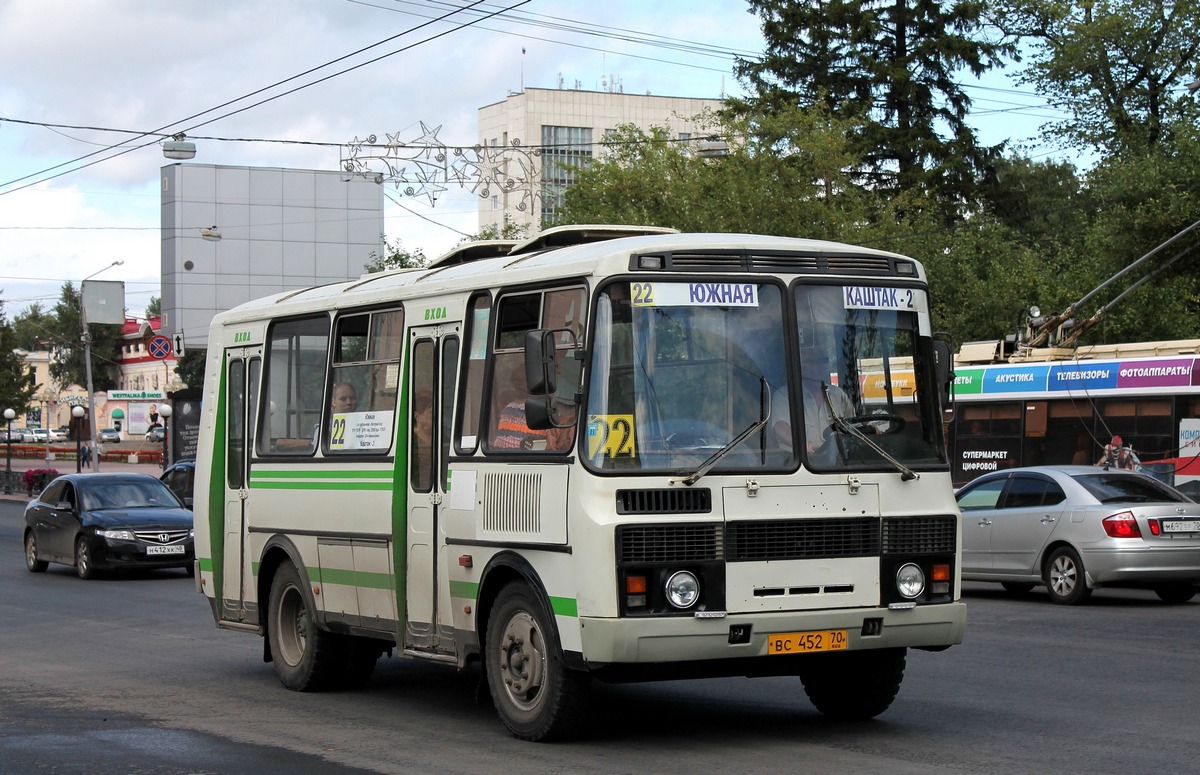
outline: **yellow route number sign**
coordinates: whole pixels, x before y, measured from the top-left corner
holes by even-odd
[[[636,457],[636,444],[634,426],[634,416],[630,414],[609,414],[605,415],[589,415],[587,427],[588,457],[594,458],[601,454],[605,457]]]

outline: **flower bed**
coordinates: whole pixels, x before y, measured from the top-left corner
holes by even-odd
[[[31,496],[41,492],[49,482],[61,475],[56,469],[50,468],[41,468],[39,469],[30,469],[24,472],[22,476],[22,480],[27,493]]]

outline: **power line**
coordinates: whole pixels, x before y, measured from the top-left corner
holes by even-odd
[[[160,127],[152,132],[162,132],[173,126],[187,122],[229,106],[305,76],[448,18],[464,10],[480,5],[485,0],[477,0],[469,6],[455,9],[440,17],[423,23],[371,45],[345,55],[234,99]],[[202,122],[195,126],[203,126],[253,108],[323,82],[471,26],[482,20],[501,14],[525,4],[531,0],[520,0],[511,6],[445,31],[435,34],[409,45],[249,105]],[[1,196],[83,169],[155,143],[158,139],[153,139],[148,142],[133,146],[95,161],[46,177],[26,185],[0,192]],[[5,187],[121,147],[115,145],[4,183],[0,183],[0,187]],[[149,133],[132,139],[140,139]]]

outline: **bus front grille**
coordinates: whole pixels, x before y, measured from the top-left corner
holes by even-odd
[[[618,514],[665,514],[688,513],[709,513],[712,509],[711,489],[705,488],[675,489],[634,489],[618,490],[616,494],[616,509]]]
[[[624,565],[676,562],[693,562],[722,559],[723,549],[720,523],[704,524],[658,525],[623,525],[618,527],[616,538],[616,551],[618,563]]]
[[[879,519],[869,518],[833,519],[818,518],[763,521],[738,521],[727,523],[727,558],[730,562],[825,559],[877,556],[880,552]]]
[[[935,516],[937,517],[889,518],[883,520],[883,554],[893,554],[953,553],[956,548],[956,518],[952,516]]]
[[[867,254],[784,251],[712,250],[708,251],[684,251],[644,254],[648,257],[656,257],[663,271],[760,272],[810,274],[846,275],[863,274],[916,276],[913,262],[897,257]],[[631,258],[630,266],[632,270],[642,269],[645,263],[640,256],[636,255]]]

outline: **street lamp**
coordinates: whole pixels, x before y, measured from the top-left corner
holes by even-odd
[[[164,403],[159,408],[159,413],[163,422],[163,446],[162,465],[164,469],[168,466],[169,438],[169,419],[172,413],[172,407],[168,404]]]
[[[75,433],[77,445],[76,452],[77,473],[80,473],[82,469],[82,425],[79,421],[84,415],[86,410],[81,406],[77,405],[72,407],[71,414],[75,421],[71,424]]]
[[[118,259],[84,279],[80,286],[80,306],[82,333],[82,339],[84,346],[86,384],[88,404],[89,430],[89,443],[96,438],[96,419],[93,381],[91,363],[91,337],[88,328],[86,306],[83,302],[83,283],[112,267],[122,265],[124,260]],[[96,455],[95,469],[98,473],[100,469],[100,455]]]
[[[11,424],[16,415],[15,409],[7,408],[2,412],[7,424],[6,443],[7,447],[6,462],[6,473],[4,485],[4,494],[12,494],[11,443]]]

